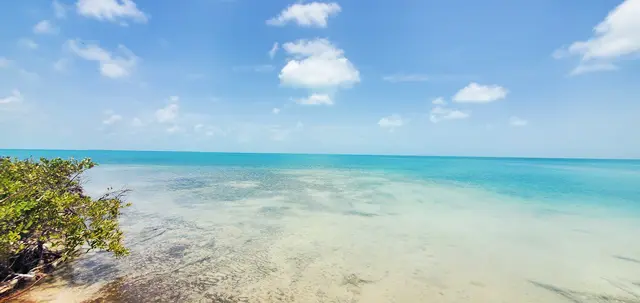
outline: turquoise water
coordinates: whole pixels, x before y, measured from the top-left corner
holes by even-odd
[[[355,155],[255,154],[231,153],[112,151],[12,150],[0,150],[0,155],[4,155],[23,158],[34,157],[91,158],[103,165],[191,166],[210,167],[235,167],[261,169],[343,169],[381,172],[413,178],[458,184],[464,186],[474,186],[497,192],[515,196],[550,201],[575,203],[580,204],[591,203],[633,208],[640,208],[640,160],[545,159],[539,158],[479,158],[457,157],[381,156]]]
[[[90,157],[101,165],[86,175],[88,192],[98,194],[109,186],[130,188],[133,207],[126,212],[121,222],[133,254],[124,260],[114,260],[103,254],[90,254],[75,263],[70,287],[78,295],[77,285],[95,285],[82,290],[102,290],[97,293],[118,302],[160,301],[281,302],[639,302],[640,283],[640,160],[538,159],[328,155],[245,154],[171,152],[0,150],[0,155],[20,157]],[[61,289],[44,300],[69,301]]]

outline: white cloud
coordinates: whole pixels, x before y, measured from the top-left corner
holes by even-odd
[[[453,96],[453,101],[461,103],[487,103],[499,100],[505,98],[509,91],[503,87],[496,85],[481,85],[472,81],[468,86],[464,87]]]
[[[554,51],[553,56],[557,59],[573,55],[581,57],[580,65],[570,74],[575,75],[580,74],[585,72],[608,71],[614,70],[613,65],[608,65],[610,61],[623,57],[640,54],[640,17],[640,0],[626,0],[611,11],[609,13],[604,20],[594,27],[593,31],[594,33],[593,37],[585,41],[579,41],[573,42],[568,48],[564,48]],[[593,64],[584,64],[590,61],[600,61],[599,63]]]
[[[325,94],[313,94],[306,98],[296,99],[296,103],[303,105],[334,105],[333,101],[329,95]]]
[[[179,105],[175,103],[171,103],[169,104],[163,108],[157,110],[155,114],[156,120],[157,122],[162,123],[171,123],[175,122],[178,116],[179,112]]]
[[[105,125],[111,125],[116,123],[122,120],[123,118],[122,116],[111,111],[107,111],[104,113],[108,116],[101,122]]]
[[[67,18],[66,17],[66,10],[67,10],[65,6],[57,1],[58,0],[54,0],[52,3],[53,8],[54,12],[56,18],[61,19]]]
[[[12,64],[12,60],[10,60],[4,57],[0,57],[0,68],[4,68],[7,67]]]
[[[272,47],[268,53],[270,58],[272,59],[276,56],[275,55],[279,49],[279,43],[277,42],[275,42]]]
[[[402,117],[398,114],[392,114],[392,115],[385,117],[381,118],[378,122],[378,125],[382,128],[389,129],[387,130],[392,131],[396,128],[401,127],[406,124],[406,120],[405,122]]]
[[[584,41],[578,41],[571,44],[566,51],[571,55],[581,55],[583,60],[598,59],[609,59],[640,52],[640,17],[640,0],[626,0],[610,12],[607,17],[594,28],[594,36],[588,40]]]
[[[118,22],[121,24],[125,25],[124,20],[130,19],[136,22],[145,23],[148,21],[148,16],[143,12],[138,9],[136,4],[131,0],[78,0],[76,7],[78,14],[87,17],[103,21],[104,20],[114,22]]]
[[[18,40],[18,46],[25,49],[33,50],[38,49],[39,45],[37,43],[30,39],[26,38],[22,38]]]
[[[511,116],[509,120],[509,124],[512,126],[519,127],[528,125],[528,121],[524,119],[515,116]]]
[[[22,102],[24,98],[20,91],[16,89],[14,89],[9,96],[1,98],[0,99],[0,105],[3,104],[17,103]]]
[[[165,130],[170,134],[175,133],[182,131],[182,128],[176,124],[179,114],[179,96],[171,96],[168,101],[170,102],[164,107],[156,110],[155,115],[155,119],[157,123],[164,124],[170,124],[171,126]]]
[[[430,115],[430,122],[437,123],[443,121],[450,120],[454,120],[465,119],[469,117],[470,113],[461,111],[456,109],[452,109],[439,106],[436,106],[431,110]]]
[[[43,20],[39,22],[33,27],[33,32],[36,34],[57,34],[60,30],[52,24],[49,20]]]
[[[323,89],[339,87],[349,87],[354,84],[360,82],[360,76],[359,72],[355,67],[344,55],[343,50],[337,48],[325,39],[317,39],[313,40],[299,40],[295,42],[288,42],[283,45],[283,49],[289,54],[293,56],[282,69],[279,75],[281,84],[296,87],[302,87],[312,89]]]
[[[67,42],[70,49],[77,55],[82,58],[86,60],[102,62],[112,61],[112,55],[107,51],[101,48],[95,44],[87,44],[77,38],[76,40],[68,40]]]
[[[281,111],[281,109],[277,108],[273,108],[272,111],[273,114],[279,114]]]
[[[129,75],[127,68],[120,64],[112,62],[109,62],[101,64],[101,73],[105,76],[111,78],[118,78],[125,77]]]
[[[267,25],[282,26],[290,22],[294,22],[300,26],[309,27],[320,27],[322,28],[327,27],[328,18],[337,14],[341,11],[341,7],[336,3],[328,3],[313,2],[305,4],[299,3],[293,4],[282,11],[277,17],[267,20]]]
[[[86,60],[99,62],[99,69],[102,75],[111,78],[118,78],[127,77],[132,73],[138,62],[138,58],[132,52],[122,45],[119,45],[118,49],[123,56],[115,56],[111,53],[101,48],[96,44],[87,44],[77,38],[76,40],[70,40],[66,43],[73,53]]]
[[[53,63],[53,69],[59,72],[63,72],[67,70],[70,62],[69,61],[69,60],[65,58],[61,58]]]
[[[283,45],[283,49],[288,53],[298,58],[303,57],[301,58],[312,56],[338,57],[343,55],[343,51],[341,49],[337,49],[331,42],[326,39],[318,38],[312,40],[301,39],[294,42],[288,42]]]
[[[582,74],[601,71],[614,71],[619,69],[616,65],[609,63],[591,63],[581,62],[577,67],[573,69],[570,73],[571,76],[581,75]]]
[[[444,99],[443,97],[438,97],[432,101],[432,104],[437,105],[446,105],[447,103]]]
[[[430,77],[426,75],[420,74],[395,74],[393,75],[383,76],[383,80],[396,83],[397,82],[420,82],[429,81]]]

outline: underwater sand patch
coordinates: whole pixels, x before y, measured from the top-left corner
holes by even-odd
[[[256,188],[257,187],[261,184],[260,183],[256,181],[231,181],[224,184],[226,185],[233,188],[242,189]]]

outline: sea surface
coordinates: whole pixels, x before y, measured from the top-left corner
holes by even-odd
[[[32,293],[36,300],[66,302],[89,300],[112,302],[367,302],[640,302],[640,160],[623,160],[423,157],[397,156],[320,155],[102,151],[0,150],[0,156],[31,157],[89,157],[101,164],[85,175],[87,192],[98,196],[109,187],[132,189],[127,199],[134,204],[124,212],[121,223],[132,255],[116,260],[106,253],[88,253]]]

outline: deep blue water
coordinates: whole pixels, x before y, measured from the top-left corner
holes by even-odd
[[[640,160],[564,159],[523,158],[424,157],[420,156],[337,155],[275,154],[223,153],[188,152],[73,150],[0,150],[0,155],[23,158],[34,157],[90,158],[102,165],[148,165],[198,167],[236,167],[262,169],[340,169],[377,171],[404,177],[448,183],[460,186],[473,186],[503,194],[529,199],[535,199],[539,202],[601,205],[640,209]]]

